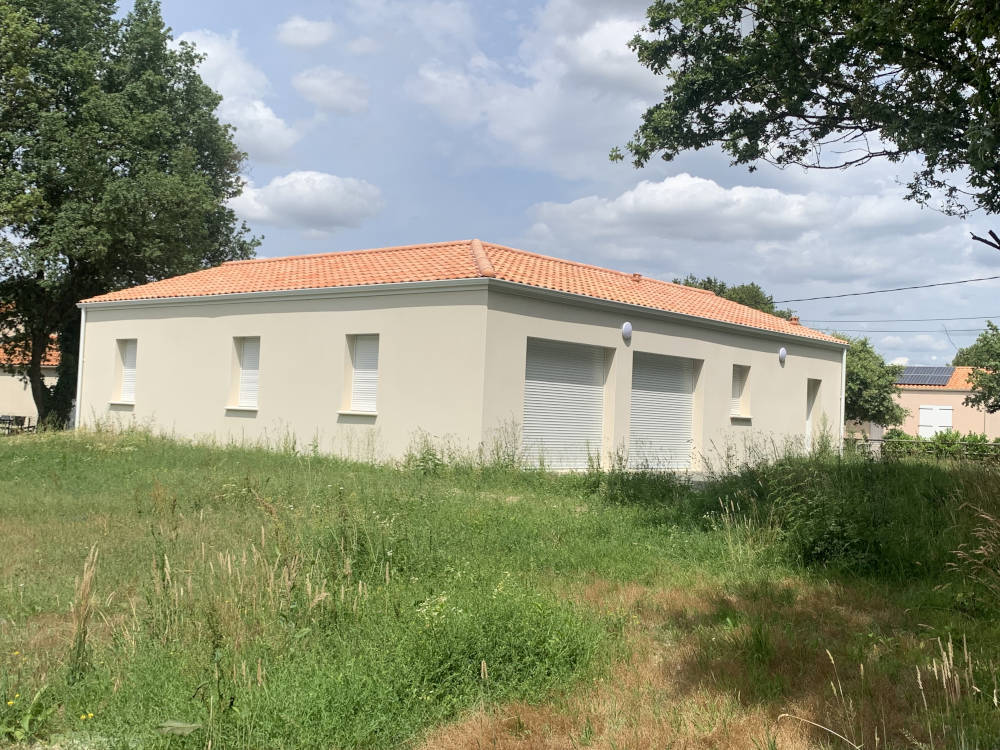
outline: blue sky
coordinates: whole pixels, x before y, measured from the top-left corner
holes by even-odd
[[[1000,274],[1000,254],[968,239],[970,232],[1000,227],[1000,221],[981,216],[964,222],[903,201],[899,181],[908,178],[912,165],[880,163],[845,172],[735,168],[718,151],[706,150],[640,170],[607,161],[608,151],[628,140],[646,106],[656,101],[663,83],[639,65],[624,44],[643,24],[643,1],[550,0],[506,3],[453,0],[235,1],[163,0],[163,15],[177,38],[192,42],[207,55],[201,75],[225,97],[218,114],[237,127],[236,140],[249,155],[246,192],[232,205],[265,240],[258,253],[273,256],[477,237],[521,248],[668,279],[690,273],[716,276],[730,282],[757,281],[778,299],[864,290]],[[920,291],[793,304],[804,320],[1000,316],[997,281]],[[974,339],[982,319],[944,323],[841,323],[839,328],[871,329],[870,338],[887,358],[918,364],[941,364]],[[889,333],[884,329],[912,329],[929,333]]]

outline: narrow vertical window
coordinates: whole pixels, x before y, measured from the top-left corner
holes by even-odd
[[[247,408],[257,408],[258,404],[259,382],[259,367],[260,337],[245,337],[237,340],[237,346],[239,361],[239,376],[237,406]]]
[[[732,382],[732,389],[730,411],[730,416],[746,418],[750,416],[749,401],[749,377],[750,367],[742,365],[733,365]]]
[[[137,339],[120,339],[118,343],[120,362],[120,385],[118,398],[121,402],[134,403],[136,388],[136,373]]]
[[[352,370],[351,397],[350,407],[352,411],[367,412],[376,412],[376,403],[378,371],[379,337],[376,333],[375,335],[356,335],[352,337],[351,346]]]

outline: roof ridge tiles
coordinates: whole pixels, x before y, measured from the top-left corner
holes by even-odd
[[[480,240],[477,238],[470,241],[470,247],[473,259],[480,276],[488,278],[496,278],[496,272]]]

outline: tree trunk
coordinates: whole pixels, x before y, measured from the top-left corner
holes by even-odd
[[[49,416],[49,404],[50,392],[44,381],[42,370],[42,362],[46,354],[49,343],[49,337],[48,333],[36,330],[31,333],[31,350],[27,370],[27,375],[32,395],[38,414],[38,423],[41,424],[47,421]]]

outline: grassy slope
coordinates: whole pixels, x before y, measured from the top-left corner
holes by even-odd
[[[722,516],[713,527],[646,503],[610,502],[580,477],[448,469],[426,474],[260,450],[192,447],[134,433],[119,436],[47,434],[0,441],[0,690],[14,706],[0,706],[0,728],[23,715],[26,699],[44,684],[43,705],[58,705],[44,731],[131,739],[146,747],[374,747],[426,742],[428,746],[653,746],[675,741],[701,746],[746,747],[778,738],[781,748],[820,742],[825,733],[776,716],[789,710],[859,738],[879,730],[907,747],[904,730],[919,739],[929,734],[912,671],[935,657],[934,637],[967,634],[977,659],[1000,657],[1000,632],[993,617],[961,610],[943,572],[924,579],[833,578],[784,561],[773,530]],[[70,611],[84,559],[94,543],[100,552],[87,647],[82,658],[73,657],[74,624]],[[996,714],[981,699],[944,711],[976,732],[1000,732]],[[203,725],[188,738],[157,735],[153,729],[169,718]],[[830,695],[830,650],[841,672],[843,696]],[[927,687],[933,718],[945,695]]]

